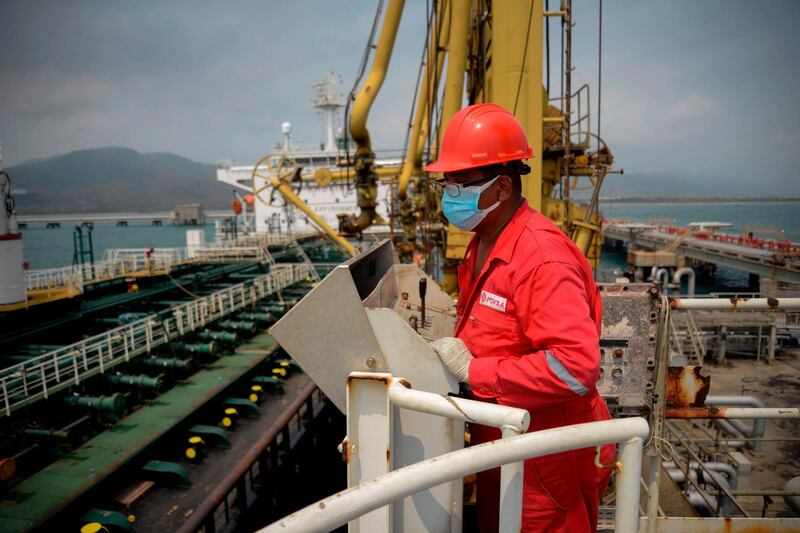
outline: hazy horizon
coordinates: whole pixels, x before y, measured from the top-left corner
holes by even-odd
[[[311,107],[312,87],[333,70],[343,76],[342,93],[350,90],[372,20],[376,2],[315,3],[309,0],[265,4],[251,0],[230,2],[100,3],[84,0],[13,2],[0,0],[0,25],[7,42],[0,50],[0,133],[6,166],[84,149],[119,146],[147,153],[164,152],[211,164],[228,159],[244,164],[253,163],[281,140],[280,122],[293,122],[296,142],[314,145],[322,140],[322,124]],[[779,195],[800,195],[800,183],[791,154],[800,141],[800,108],[795,95],[800,73],[794,52],[800,48],[800,34],[793,29],[800,16],[800,3],[774,0],[766,10],[751,2],[712,0],[702,2],[680,1],[667,4],[621,0],[604,3],[602,133],[626,173],[725,177],[742,186]],[[407,3],[387,79],[373,107],[368,124],[377,149],[403,148],[425,28],[425,3]],[[597,95],[597,3],[591,0],[575,0],[574,87],[588,82]],[[559,40],[551,40],[551,63],[555,72],[559,63]],[[559,86],[556,72],[550,83]],[[556,38],[558,24],[550,23]]]

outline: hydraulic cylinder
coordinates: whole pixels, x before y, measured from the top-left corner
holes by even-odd
[[[226,332],[206,329],[195,333],[197,339],[205,341],[215,341],[230,344],[237,344],[239,340],[238,334],[234,332]]]
[[[118,418],[122,416],[126,409],[126,404],[124,396],[118,392],[109,396],[89,396],[79,395],[69,396],[64,400],[66,405],[74,407],[79,407],[96,411],[112,415]]]
[[[237,314],[237,318],[242,320],[253,321],[262,323],[266,323],[274,320],[273,315],[269,313],[245,312]]]
[[[106,374],[106,379],[110,384],[119,385],[145,390],[149,390],[158,391],[164,383],[160,377],[153,377],[145,375]]]
[[[216,322],[215,326],[222,329],[235,331],[254,332],[257,330],[257,324],[252,321],[242,321],[224,320]]]
[[[195,343],[173,342],[169,344],[171,348],[178,352],[189,354],[201,354],[214,355],[218,353],[218,344],[214,341],[206,343]]]
[[[178,358],[158,358],[152,357],[150,358],[145,358],[141,359],[142,364],[149,367],[158,368],[162,368],[183,369],[191,367],[191,361]]]

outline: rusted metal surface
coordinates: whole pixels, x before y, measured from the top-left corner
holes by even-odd
[[[13,478],[16,472],[16,461],[12,458],[2,458],[0,461],[0,481],[7,481]]]
[[[738,407],[722,407],[705,406],[701,407],[685,407],[667,408],[666,413],[667,418],[686,419],[763,419],[790,418],[800,418],[800,409],[796,408],[760,408]]]
[[[737,518],[659,517],[657,523],[657,529],[659,533],[787,533],[800,531],[800,518]],[[640,526],[640,530],[646,530],[648,518],[643,517]]]
[[[701,375],[702,367],[698,366],[685,366],[683,367],[671,367],[668,369],[667,382],[667,404],[668,408],[702,407],[705,403],[705,400],[710,388],[710,376]]]
[[[318,387],[313,383],[309,383],[282,414],[270,427],[262,437],[258,440],[231,472],[219,483],[211,494],[201,503],[184,524],[179,531],[183,533],[195,532],[203,528],[204,522],[209,518],[213,520],[214,513],[217,508],[236,487],[240,480],[293,418]]]
[[[779,298],[769,297],[767,298],[731,298],[727,299],[721,298],[671,298],[669,301],[670,308],[674,310],[772,310],[780,309],[793,311],[794,310],[800,310],[800,298]]]

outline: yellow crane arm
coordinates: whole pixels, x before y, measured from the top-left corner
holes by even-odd
[[[254,196],[263,203],[267,203],[261,198],[261,194],[266,188],[271,187],[277,190],[290,203],[299,209],[312,220],[325,235],[352,257],[358,253],[355,247],[334,229],[319,215],[298,196],[294,192],[290,183],[280,178],[277,172],[272,172],[268,175],[259,172],[259,167],[263,164],[268,164],[269,156],[265,156],[255,165],[251,174],[251,179]],[[257,187],[256,178],[261,178],[268,183]],[[280,169],[283,165],[282,159],[277,168]]]

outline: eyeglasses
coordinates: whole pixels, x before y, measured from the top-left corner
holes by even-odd
[[[480,178],[469,182],[461,183],[449,183],[445,181],[438,181],[430,182],[434,185],[445,192],[449,196],[453,198],[460,196],[463,189],[472,185],[478,184],[499,177],[499,175],[497,176]]]

